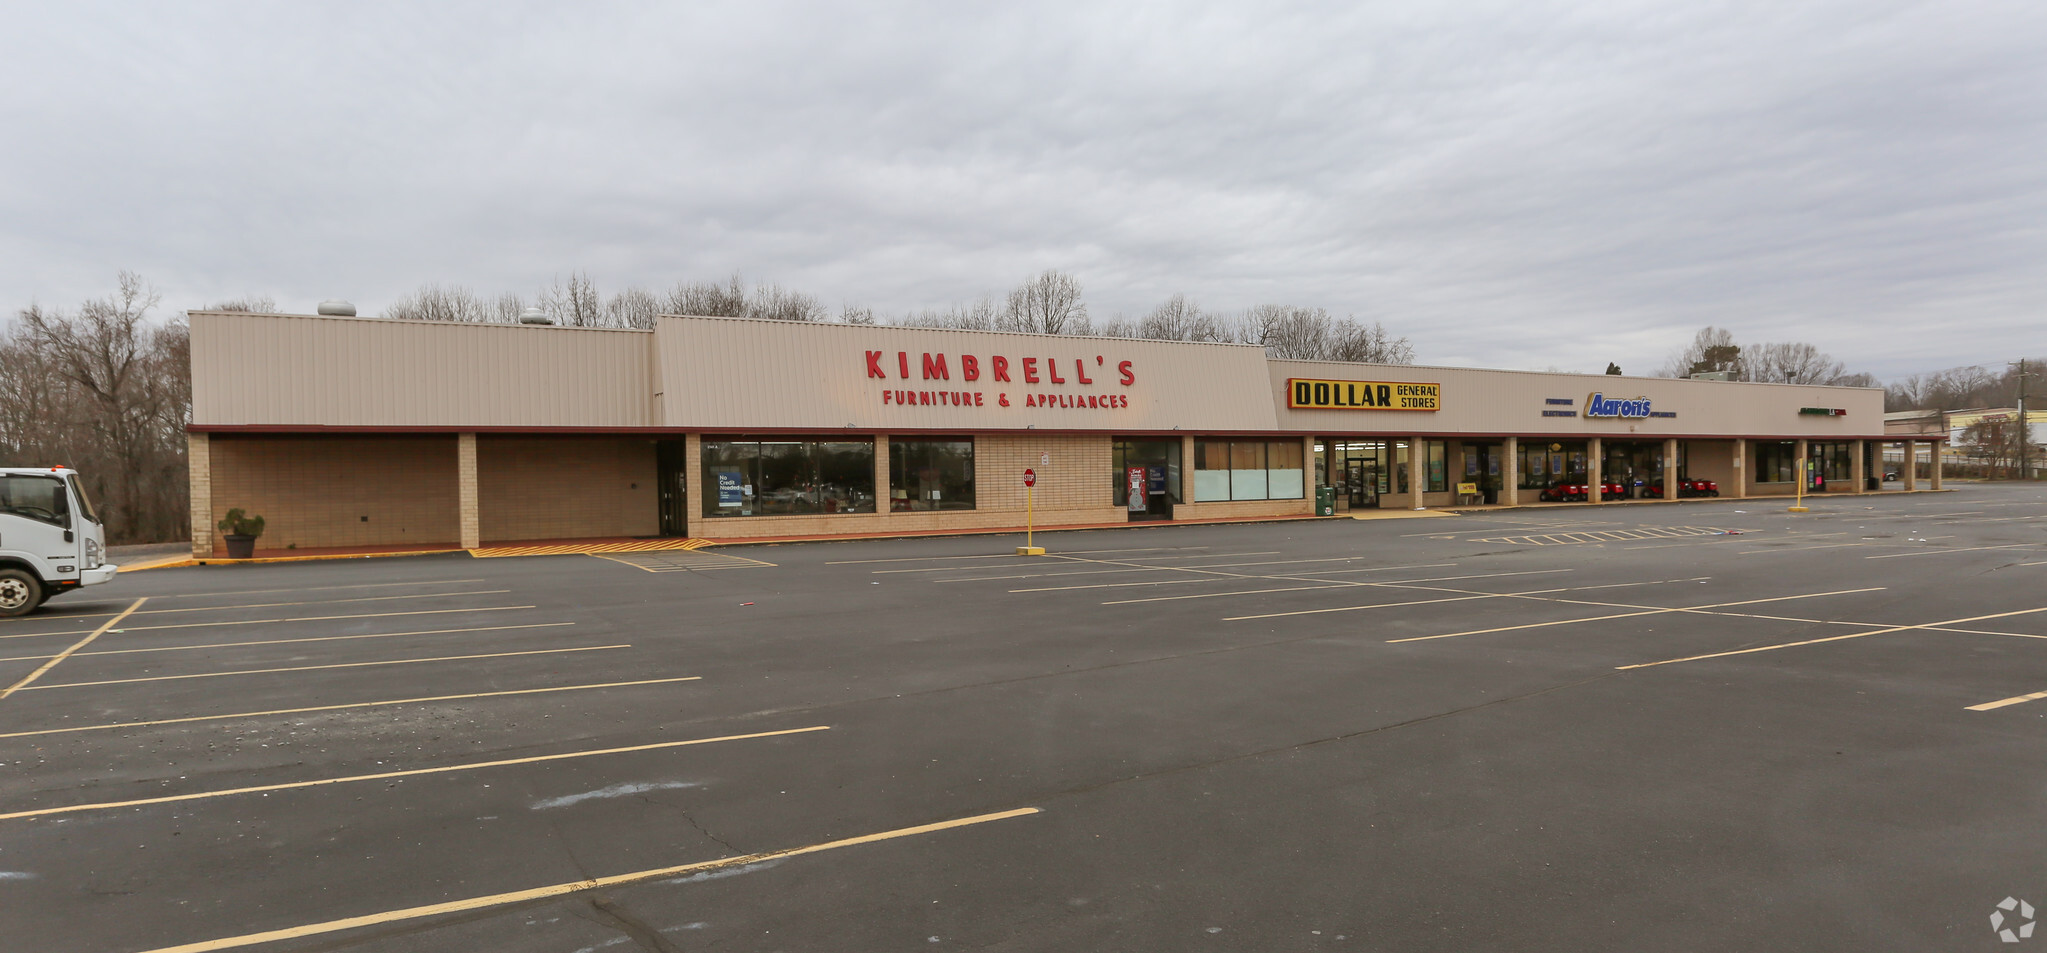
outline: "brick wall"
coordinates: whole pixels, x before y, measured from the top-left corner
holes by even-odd
[[[655,441],[647,438],[548,437],[503,437],[486,434],[476,437],[480,535],[485,542],[525,540],[654,535],[659,532]]]
[[[215,519],[212,515],[212,467],[209,438],[206,433],[188,434],[188,458],[192,553],[195,558],[208,558],[214,554],[213,543]]]
[[[261,548],[410,545],[452,545],[459,539],[455,436],[404,437],[276,437],[215,434],[207,441],[213,520],[235,507],[266,518],[266,530],[256,545]],[[219,532],[209,525],[212,553],[225,551]]]

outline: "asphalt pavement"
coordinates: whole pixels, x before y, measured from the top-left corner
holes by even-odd
[[[2010,950],[2047,888],[2047,489],[1982,484],[1940,494],[1826,495],[1795,515],[1779,500],[1556,507],[1427,519],[1326,521],[1039,534],[1046,558],[1015,557],[1000,536],[724,548],[696,552],[478,559],[465,554],[129,572],[0,630],[0,946],[34,951],[860,950]]]

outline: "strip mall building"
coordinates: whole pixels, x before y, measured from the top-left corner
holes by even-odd
[[[1334,487],[1337,511],[1455,505],[1462,484],[1502,504],[1529,503],[1555,484],[1621,482],[1630,496],[1676,496],[1679,480],[1713,480],[1723,496],[1790,495],[1800,459],[1813,459],[1828,491],[1863,492],[1884,432],[1881,390],[1274,360],[1256,346],[665,316],[652,331],[389,321],[369,318],[192,312],[191,505],[196,555],[224,552],[214,522],[232,507],[267,518],[262,547],[473,547],[498,542],[668,536],[713,539],[920,533],[1023,525],[1026,468],[1035,472],[1034,519],[1041,526],[1312,515],[1318,485]]]

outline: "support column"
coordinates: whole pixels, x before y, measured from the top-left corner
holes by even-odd
[[[1912,440],[1902,441],[1904,459],[1901,471],[1902,488],[1908,492],[1916,490],[1917,480],[1918,456],[1918,441]]]
[[[1445,465],[1446,469],[1446,488],[1451,492],[1452,505],[1461,504],[1462,500],[1456,493],[1457,484],[1463,481],[1466,470],[1465,455],[1465,444],[1461,441],[1446,441]]]
[[[887,519],[894,510],[894,488],[892,484],[892,472],[890,460],[890,437],[884,434],[878,434],[874,436],[875,451],[873,469],[874,486],[876,487],[876,514],[879,519]]]
[[[1423,441],[1419,438],[1408,437],[1407,470],[1411,500],[1410,505],[1412,510],[1422,510],[1426,508],[1424,504],[1424,490],[1426,475]]]
[[[205,433],[189,433],[188,438],[188,481],[190,500],[191,545],[193,558],[209,558],[214,555],[213,546],[214,522],[212,516],[212,496],[209,435]]]
[[[685,524],[691,537],[702,537],[710,535],[708,531],[717,524],[715,520],[706,517],[716,502],[714,488],[713,499],[704,500],[704,476],[702,464],[701,435],[694,433],[684,434],[684,483],[687,490],[684,494]]]
[[[1664,441],[1663,454],[1663,500],[1673,500],[1678,498],[1678,441],[1674,438],[1669,438]]]
[[[473,432],[458,433],[458,502],[460,546],[465,549],[475,549],[481,546],[477,450],[477,434]]]
[[[1590,437],[1587,442],[1587,502],[1598,504],[1604,502],[1603,485],[1603,440],[1598,437]]]
[[[1315,478],[1317,459],[1315,452],[1316,438],[1312,436],[1302,437],[1304,495],[1309,514],[1313,514],[1316,497],[1316,490],[1321,481]],[[1183,442],[1183,472],[1190,458],[1186,454],[1187,448]],[[1183,441],[1190,441],[1190,437],[1183,437]]]
[[[1518,485],[1520,481],[1518,446],[1518,437],[1505,437],[1502,443],[1504,458],[1502,462],[1502,485],[1499,498],[1504,506],[1518,506]]]
[[[1732,483],[1730,495],[1736,498],[1745,498],[1747,494],[1748,454],[1750,442],[1746,439],[1736,439],[1733,443],[1731,476]]]
[[[1851,473],[1853,484],[1852,493],[1861,494],[1866,493],[1867,461],[1868,442],[1858,440],[1853,442],[1853,459]]]
[[[1795,494],[1801,490],[1809,494],[1811,490],[1809,479],[1808,464],[1809,443],[1808,439],[1798,439],[1795,444],[1794,481]]]
[[[1932,457],[1932,468],[1930,478],[1930,489],[1939,491],[1942,487],[1943,458],[1942,454],[1943,444],[1939,441],[1928,441]]]

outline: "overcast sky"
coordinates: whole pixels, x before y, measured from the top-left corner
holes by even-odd
[[[179,309],[238,295],[270,295],[288,312],[343,296],[366,314],[427,281],[525,293],[577,269],[606,289],[742,274],[888,314],[999,293],[1045,267],[1075,274],[1096,317],[1140,313],[1177,291],[1214,310],[1287,302],[1380,321],[1413,339],[1422,363],[1649,373],[1707,323],[1749,340],[1805,340],[1882,377],[2047,351],[2047,5],[2035,0],[1548,3],[1514,0],[1306,5],[929,4],[685,5],[5,3],[0,11],[0,308],[71,304],[109,289],[119,269],[140,271]]]

